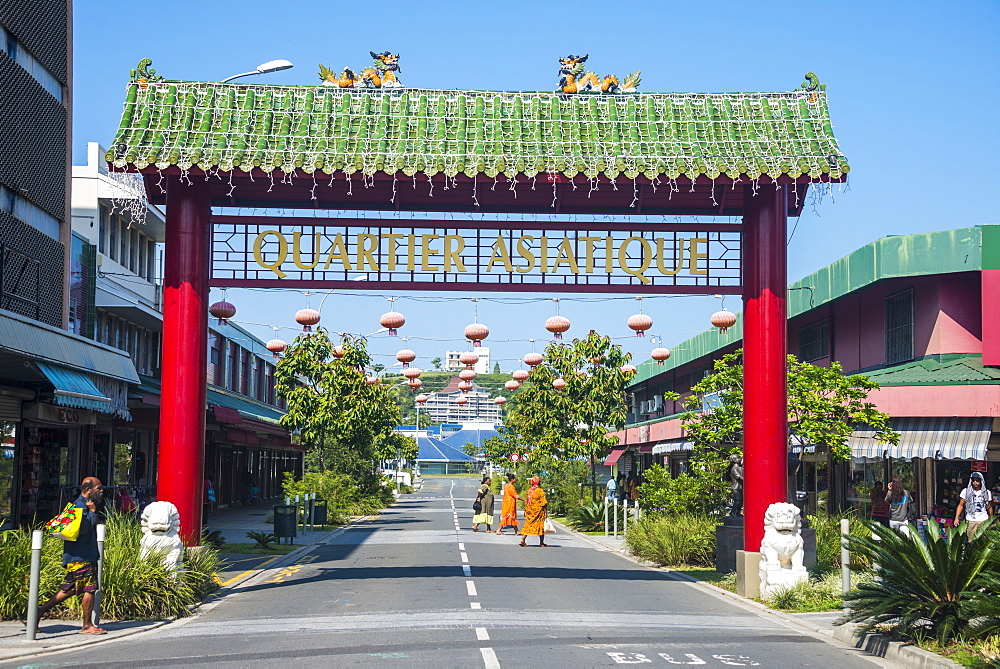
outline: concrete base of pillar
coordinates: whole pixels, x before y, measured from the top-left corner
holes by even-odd
[[[742,550],[736,550],[737,595],[748,598],[758,598],[760,594],[760,583],[759,568],[761,557],[761,553]]]

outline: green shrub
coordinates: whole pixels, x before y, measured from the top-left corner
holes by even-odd
[[[103,618],[112,620],[151,619],[189,615],[189,606],[197,603],[218,587],[218,553],[209,548],[188,551],[182,568],[175,574],[166,568],[159,557],[140,558],[139,551],[142,530],[134,516],[113,513],[107,520],[107,526],[101,602]],[[0,578],[5,586],[0,591],[0,616],[4,619],[22,619],[26,616],[30,567],[30,529],[8,531],[0,535]],[[63,541],[46,536],[43,546],[40,598],[44,602],[57,591],[65,572],[61,565]],[[74,597],[52,611],[51,617],[80,617],[80,598]]]
[[[289,471],[284,474],[283,487],[284,496],[291,496],[317,493],[318,498],[326,500],[328,504],[328,524],[342,524],[347,522],[351,516],[370,515],[376,513],[393,502],[392,488],[380,485],[364,488],[349,475],[333,472],[308,472],[298,481]]]
[[[567,517],[567,524],[579,531],[603,531],[605,527],[605,505],[603,501],[586,503],[571,510]],[[619,504],[618,509],[618,530],[624,529],[626,509]],[[607,510],[609,530],[614,527],[614,505],[609,505]]]
[[[711,566],[715,564],[715,529],[719,521],[712,517],[685,513],[666,515],[644,513],[640,519],[630,523],[625,537],[626,544],[630,553],[638,557],[662,566],[688,565],[697,566]]]
[[[792,587],[779,589],[772,594],[768,602],[771,607],[794,612],[812,612],[836,610],[843,606],[842,574],[838,571],[828,572],[811,575],[808,581],[796,585]],[[856,587],[861,581],[870,579],[870,574],[858,571],[851,574],[852,587]]]
[[[255,541],[255,547],[265,549],[269,548],[270,544],[278,542],[279,538],[271,533],[259,531],[248,531],[246,534],[247,537]]]
[[[943,538],[939,524],[929,520],[926,541],[912,527],[909,538],[869,520],[857,520],[856,524],[864,525],[880,537],[879,541],[851,533],[848,540],[852,552],[864,555],[876,565],[878,580],[862,583],[846,598],[851,608],[850,614],[844,617],[844,622],[860,622],[865,632],[876,626],[886,626],[896,635],[909,638],[932,636],[941,644],[979,630],[971,624],[996,611],[996,593],[989,589],[996,584],[994,567],[998,548],[998,533],[995,529],[981,532],[971,540],[966,540],[964,524],[956,529],[945,529]]]
[[[644,509],[674,513],[712,515],[724,511],[729,500],[729,488],[724,486],[718,473],[711,469],[693,469],[689,472],[672,477],[668,469],[655,464],[643,473],[645,480],[639,487],[640,500]]]
[[[841,565],[841,540],[840,519],[846,517],[850,522],[850,533],[863,537],[870,537],[871,533],[867,526],[857,522],[858,518],[855,513],[848,513],[842,516],[819,513],[806,516],[811,528],[815,530],[817,559],[817,565],[822,569],[839,569]],[[864,554],[859,553],[851,555],[851,562],[860,569],[871,569],[871,563]]]
[[[221,530],[214,530],[210,532],[203,531],[201,543],[206,546],[210,546],[217,549],[221,548],[226,542],[226,541],[222,534]]]

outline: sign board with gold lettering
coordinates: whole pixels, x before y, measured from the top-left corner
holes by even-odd
[[[272,287],[357,287],[357,281],[367,281],[366,288],[442,290],[739,294],[740,290],[741,226],[734,224],[705,224],[649,226],[637,223],[567,223],[475,221],[462,220],[450,221],[227,217],[213,217],[213,285]]]

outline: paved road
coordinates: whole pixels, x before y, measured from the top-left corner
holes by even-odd
[[[234,668],[286,666],[303,667],[593,667],[619,664],[782,667],[874,667],[876,662],[854,651],[831,645],[792,625],[783,625],[688,583],[672,580],[662,572],[642,567],[577,537],[561,534],[548,537],[551,548],[518,547],[516,537],[470,532],[475,480],[430,477],[421,491],[374,518],[347,529],[329,544],[317,546],[293,565],[251,581],[201,615],[145,633],[63,654],[47,656],[7,666],[193,666],[209,664]]]

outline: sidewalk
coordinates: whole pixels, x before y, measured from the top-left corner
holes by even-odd
[[[871,634],[859,639],[855,633],[855,625],[834,625],[841,616],[840,612],[790,613],[772,609],[761,603],[741,597],[729,591],[699,580],[683,572],[665,568],[660,568],[675,577],[711,591],[715,594],[732,600],[747,608],[799,625],[813,632],[865,651],[869,654],[893,661],[910,668],[942,669],[961,666],[956,663],[938,655],[918,648],[909,644],[890,640],[880,635]],[[652,566],[627,553],[622,533],[618,537],[598,535],[585,535],[559,524],[560,529],[576,535],[602,549],[617,552],[633,562]]]
[[[34,641],[27,641],[25,625],[18,621],[0,621],[0,662],[79,647],[144,632],[169,623],[172,619],[145,621],[101,621],[101,626],[108,631],[108,635],[96,636],[79,634],[81,620],[44,619],[40,623],[40,632]],[[306,549],[325,540],[336,530],[304,532],[300,525],[293,543],[300,548],[286,555],[231,555],[240,561],[220,570],[220,579],[225,587],[216,594],[225,594],[226,590],[253,576],[263,568],[273,568],[294,560]],[[208,531],[220,530],[227,543],[253,543],[246,536],[247,531],[273,531],[273,525],[265,523],[266,514],[272,510],[273,503],[283,503],[283,499],[270,501],[257,506],[237,506],[212,512],[208,518]],[[224,545],[220,552],[225,555]]]

